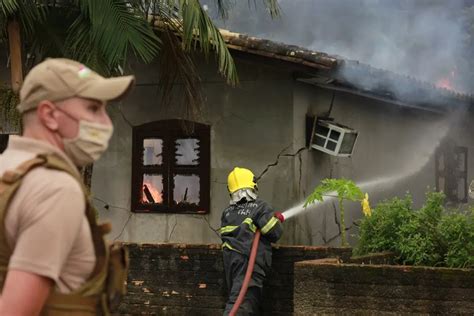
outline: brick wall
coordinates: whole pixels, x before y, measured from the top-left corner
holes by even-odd
[[[448,315],[459,314],[474,315],[474,270],[383,265],[351,264],[342,264],[334,260],[315,260],[295,263],[294,286],[294,307],[296,315],[328,314],[387,315],[410,314],[443,314]]]
[[[168,315],[222,315],[227,295],[222,264],[222,255],[219,245],[150,244],[129,244],[131,265],[128,282],[128,293],[119,309],[119,315],[141,315],[145,314]],[[350,255],[350,249],[345,249],[322,247],[280,246],[274,249],[272,273],[267,279],[264,289],[264,310],[267,315],[291,315],[293,311],[293,268],[294,262],[298,261],[332,257],[340,257],[347,259]]]

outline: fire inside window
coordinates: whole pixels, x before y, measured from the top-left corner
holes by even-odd
[[[452,141],[437,149],[436,156],[436,189],[445,193],[447,202],[454,203],[467,203],[468,199],[467,168],[467,148],[452,145]]]
[[[179,120],[165,120],[144,124],[133,129],[133,145],[132,192],[132,210],[136,212],[204,213],[209,212],[210,189],[210,129],[207,125]]]

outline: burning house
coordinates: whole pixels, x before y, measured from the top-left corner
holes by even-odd
[[[157,65],[132,64],[132,71],[137,76],[137,85],[132,94],[124,103],[109,107],[116,129],[106,156],[93,166],[92,190],[101,219],[113,222],[112,238],[128,242],[154,242],[211,243],[220,242],[215,230],[219,225],[222,209],[229,203],[225,177],[235,165],[251,168],[258,175],[260,194],[278,210],[285,210],[299,204],[324,177],[343,177],[353,179],[376,201],[409,191],[417,204],[422,200],[428,187],[446,192],[449,203],[462,206],[468,204],[468,184],[474,177],[471,134],[473,97],[444,88],[447,81],[437,86],[354,61],[303,48],[225,31],[221,31],[239,68],[240,84],[236,87],[229,86],[218,76],[214,65],[196,56],[207,106],[198,117],[185,120],[179,106],[163,107],[160,103],[160,83],[155,74]],[[282,244],[338,245],[338,228],[334,207],[328,203],[287,222]],[[349,212],[349,223],[362,216],[357,206]],[[179,100],[182,85],[177,81],[174,86],[174,99]],[[0,142],[3,149],[6,145],[10,130],[4,130]]]
[[[200,115],[184,120],[181,108],[172,104],[183,92],[183,85],[176,81],[170,108],[160,105],[160,82],[156,76],[156,65],[131,64],[131,70],[137,77],[136,87],[124,102],[110,106],[110,113],[116,128],[108,152],[93,167],[91,189],[100,219],[111,221],[114,226],[109,239],[131,243],[133,266],[130,276],[129,289],[131,293],[121,310],[125,314],[134,311],[154,311],[172,306],[175,313],[221,314],[223,304],[223,282],[217,233],[222,210],[230,203],[225,180],[233,166],[249,167],[259,177],[259,195],[281,211],[300,205],[321,179],[345,177],[354,180],[370,196],[373,203],[385,198],[410,192],[418,205],[423,199],[428,187],[446,192],[449,204],[463,207],[469,205],[468,184],[474,177],[473,136],[474,97],[447,89],[449,82],[442,82],[437,86],[358,62],[299,47],[229,32],[222,31],[239,70],[240,84],[233,88],[217,75],[215,65],[196,55],[206,106]],[[308,246],[276,249],[277,275],[270,281],[271,297],[281,295],[278,300],[266,298],[265,309],[285,315],[293,312],[293,291],[278,292],[282,284],[293,284],[293,262],[330,256],[349,257],[347,249],[317,248],[308,245],[340,245],[340,232],[335,207],[327,202],[285,222],[285,232],[280,244]],[[352,223],[362,215],[359,205],[348,206],[346,221],[350,235],[358,233]],[[5,128],[0,136],[0,152],[6,145],[9,134],[17,131]],[[138,246],[133,243],[159,244]],[[148,283],[155,287],[151,294]]]
[[[227,174],[236,166],[252,169],[258,178],[259,195],[287,217],[283,237],[273,249],[273,265],[264,287],[263,310],[269,315],[434,313],[447,314],[471,314],[474,307],[472,296],[474,280],[473,269],[456,269],[392,266],[390,253],[353,259],[350,248],[338,247],[341,243],[340,217],[337,206],[329,200],[304,209],[304,200],[324,178],[349,178],[370,195],[371,204],[410,192],[416,207],[422,203],[428,190],[444,191],[449,208],[466,209],[474,202],[473,110],[474,96],[456,91],[456,86],[471,92],[472,84],[461,75],[464,34],[457,11],[448,9],[473,0],[428,3],[390,0],[340,2],[328,0],[307,0],[295,5],[293,1],[280,1],[285,16],[279,30],[272,30],[275,24],[262,22],[268,14],[255,7],[257,18],[248,19],[238,5],[230,10],[229,27],[265,35],[256,37],[220,30],[234,58],[240,83],[232,87],[218,74],[217,66],[197,53],[193,55],[205,106],[199,110],[185,103],[186,85],[178,79],[173,82],[170,95],[163,99],[162,91],[170,87],[157,76],[158,68],[167,66],[157,59],[148,66],[131,59],[124,72],[136,75],[136,86],[126,100],[108,107],[115,129],[107,153],[89,169],[93,201],[101,221],[112,222],[109,240],[128,243],[131,267],[127,282],[128,294],[120,306],[118,314],[221,315],[227,297],[218,229],[223,209],[228,205]],[[351,246],[357,242],[357,220],[363,216],[360,204],[347,202],[345,220]],[[12,114],[0,108],[0,154],[7,145],[9,136],[19,132]],[[8,81],[7,72],[0,72],[0,82]],[[212,9],[202,0],[203,7],[212,18]],[[8,59],[0,50],[0,61]],[[264,39],[267,35],[283,42]]]
[[[93,166],[92,189],[101,218],[113,222],[112,239],[130,242],[217,243],[219,238],[215,230],[219,225],[222,209],[229,203],[225,177],[234,166],[246,166],[259,176],[260,195],[278,210],[285,210],[301,202],[324,177],[345,177],[355,180],[375,201],[410,191],[416,203],[421,202],[428,187],[445,191],[451,204],[462,205],[468,203],[468,182],[474,178],[471,135],[472,97],[357,62],[299,47],[222,31],[239,69],[240,83],[237,87],[228,86],[217,74],[213,65],[196,56],[207,107],[192,122],[180,120],[184,116],[177,107],[162,108],[159,102],[160,84],[155,75],[154,66],[133,64],[132,69],[137,78],[137,86],[127,100],[110,108],[116,129],[107,154]],[[338,230],[333,205],[323,205],[316,210],[306,213],[286,223],[283,244],[338,245]],[[362,216],[357,206],[349,212],[349,223]],[[182,85],[178,82],[174,87],[175,98],[180,97]]]

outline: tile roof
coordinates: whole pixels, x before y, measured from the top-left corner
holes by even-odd
[[[342,88],[372,97],[376,97],[401,103],[431,108],[445,108],[454,105],[463,105],[470,106],[474,105],[474,95],[465,94],[443,88],[437,87],[433,84],[419,80],[415,78],[376,68],[360,62],[346,59],[342,57],[311,50],[297,46],[249,36],[221,29],[222,36],[230,49],[305,66],[308,71],[302,77],[319,77],[319,84],[331,88]]]

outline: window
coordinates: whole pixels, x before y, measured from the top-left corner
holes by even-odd
[[[0,134],[0,155],[6,149],[8,142],[9,138],[9,134]]]
[[[137,212],[199,213],[208,213],[210,206],[210,126],[181,120],[164,120],[145,124],[133,128],[132,161],[132,211]]]
[[[452,145],[452,142],[448,142],[437,150],[436,157],[436,187],[437,191],[442,191],[445,193],[447,201],[451,203],[467,203],[468,192],[467,175],[467,148]]]
[[[349,157],[352,155],[356,140],[358,135],[357,131],[346,126],[339,124],[328,118],[324,119],[318,119],[314,117],[306,116],[306,142],[307,146],[334,156],[345,157]]]

